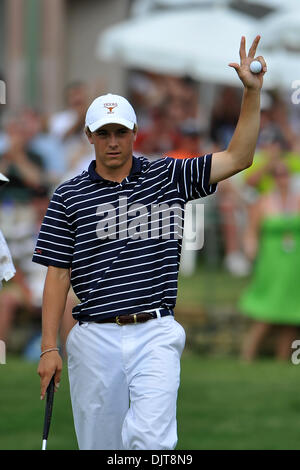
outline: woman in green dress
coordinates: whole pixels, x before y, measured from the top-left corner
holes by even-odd
[[[239,304],[240,312],[255,320],[252,325],[243,345],[242,356],[245,360],[251,361],[255,358],[263,341],[274,325],[280,325],[276,354],[277,359],[287,359],[291,357],[292,343],[297,336],[297,327],[300,323],[300,196],[291,191],[289,171],[286,165],[281,160],[274,165],[272,172],[275,182],[275,189],[270,193],[261,197],[250,209],[248,226],[245,235],[245,251],[247,255],[253,262],[252,280],[240,299]]]

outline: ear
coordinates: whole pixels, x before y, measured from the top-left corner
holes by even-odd
[[[93,146],[92,134],[88,127],[86,127],[85,130],[86,135],[91,145],[92,144]]]
[[[134,140],[135,141],[136,141],[137,135],[137,131],[138,129],[136,125],[135,125],[133,130]]]

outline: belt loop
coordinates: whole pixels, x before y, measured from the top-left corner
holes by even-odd
[[[156,314],[157,318],[161,319],[161,316],[160,309],[155,309]]]

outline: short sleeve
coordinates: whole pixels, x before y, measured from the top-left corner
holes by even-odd
[[[40,229],[32,261],[47,266],[54,266],[67,269],[71,267],[74,248],[74,238],[75,232],[71,230],[71,227],[68,220],[66,212],[66,208],[61,195],[55,192],[51,200]]]
[[[206,155],[193,158],[175,159],[166,156],[172,184],[176,184],[179,192],[186,202],[196,199],[205,197],[214,193],[217,188],[217,184],[209,184],[211,171],[211,166],[212,154],[206,154]]]

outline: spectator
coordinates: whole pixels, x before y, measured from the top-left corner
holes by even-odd
[[[205,141],[205,130],[200,128],[196,120],[192,119],[186,119],[179,127],[179,135],[178,139],[179,147],[169,152],[167,152],[167,156],[181,159],[186,158],[190,158],[200,156],[205,153],[204,149]]]
[[[11,330],[14,324],[17,313],[21,310],[25,312],[31,319],[41,315],[42,300],[44,283],[47,270],[44,266],[32,263],[31,258],[35,247],[36,239],[38,233],[49,203],[48,193],[47,188],[39,188],[33,195],[30,203],[32,219],[26,222],[20,221],[12,227],[7,239],[8,243],[16,268],[16,273],[13,280],[0,291],[0,303],[1,307],[0,324],[0,339],[5,341],[9,340]],[[68,297],[65,312],[61,326],[60,335],[63,350],[67,335],[71,328],[75,323],[71,315],[72,309],[78,302],[76,297],[71,289]]]
[[[59,138],[46,132],[44,118],[42,114],[35,109],[27,108],[20,113],[20,120],[22,127],[27,148],[31,152],[38,154],[42,158],[45,172],[46,173],[48,182],[53,186],[58,184],[61,180],[67,169],[66,161],[64,153],[64,147]]]
[[[42,299],[43,284],[46,271],[42,266],[36,268],[31,261],[31,255],[34,248],[41,221],[48,206],[49,201],[46,188],[42,189],[40,188],[34,193],[32,193],[32,198],[29,204],[31,210],[27,212],[27,217],[24,219],[16,218],[13,225],[10,226],[10,230],[6,229],[6,237],[16,268],[16,274],[14,278],[0,293],[1,314],[0,317],[0,337],[7,341],[13,323],[15,315],[19,308],[23,308],[29,315],[40,315],[40,311]],[[28,218],[29,213],[31,217]]]
[[[0,172],[6,174],[10,181],[10,184],[4,187],[0,195],[1,201],[6,200],[17,201],[23,204],[29,201],[33,192],[45,183],[46,177],[43,172],[44,168],[41,157],[28,149],[26,145],[26,141],[23,128],[19,119],[12,116],[8,116],[5,123],[6,139],[5,145],[0,156]]]
[[[247,362],[255,359],[264,340],[274,325],[279,325],[279,337],[276,352],[277,359],[287,360],[290,356],[292,341],[297,337],[297,325],[300,325],[300,294],[298,278],[300,270],[300,195],[291,191],[290,176],[287,165],[283,161],[278,161],[273,166],[272,173],[275,183],[274,190],[260,198],[251,208],[248,225],[245,235],[244,250],[250,260],[254,261],[252,281],[240,299],[239,305],[241,312],[254,320],[243,345],[242,356]]]
[[[84,132],[85,120],[85,116],[88,105],[88,93],[86,84],[81,82],[75,82],[68,85],[66,89],[66,109],[57,113],[50,117],[48,124],[50,134],[60,139],[64,147],[64,157],[66,160],[67,169],[69,169],[70,158],[86,138]]]
[[[2,287],[2,282],[3,280],[7,281],[12,278],[15,274],[15,268],[12,261],[10,253],[5,240],[0,229],[0,291]],[[8,183],[8,179],[0,172],[0,187]],[[1,340],[1,335],[0,338]]]
[[[250,274],[250,264],[243,252],[242,247],[242,229],[245,222],[247,211],[247,200],[245,200],[243,193],[243,186],[238,175],[227,180],[220,182],[217,197],[217,205],[220,216],[220,222],[224,248],[224,259],[223,263],[226,270],[232,275],[236,277],[244,277]]]
[[[296,150],[296,141],[294,145],[294,150],[289,150],[286,143],[280,134],[273,137],[272,140],[261,143],[260,149],[255,153],[253,165],[244,172],[244,180],[248,187],[252,188],[254,196],[266,193],[274,188],[275,184],[272,170],[278,161],[284,161],[290,170],[291,183],[294,188],[300,188],[300,153]]]
[[[136,140],[134,150],[148,156],[155,156],[160,159],[161,155],[173,149],[177,145],[178,134],[173,124],[168,115],[168,104],[167,102],[162,106],[154,110],[152,114],[152,122],[151,126],[143,131],[139,132]]]
[[[223,87],[215,104],[212,111],[210,126],[210,136],[212,141],[223,147],[227,147],[230,141],[238,119],[240,107],[240,100],[237,89],[230,87]]]
[[[66,96],[67,108],[64,110],[55,114],[50,118],[49,125],[49,129],[50,133],[56,135],[64,141],[70,138],[79,136],[83,133],[85,121],[85,115],[88,104],[88,97],[86,85],[81,82],[75,82],[68,85],[66,89]]]

